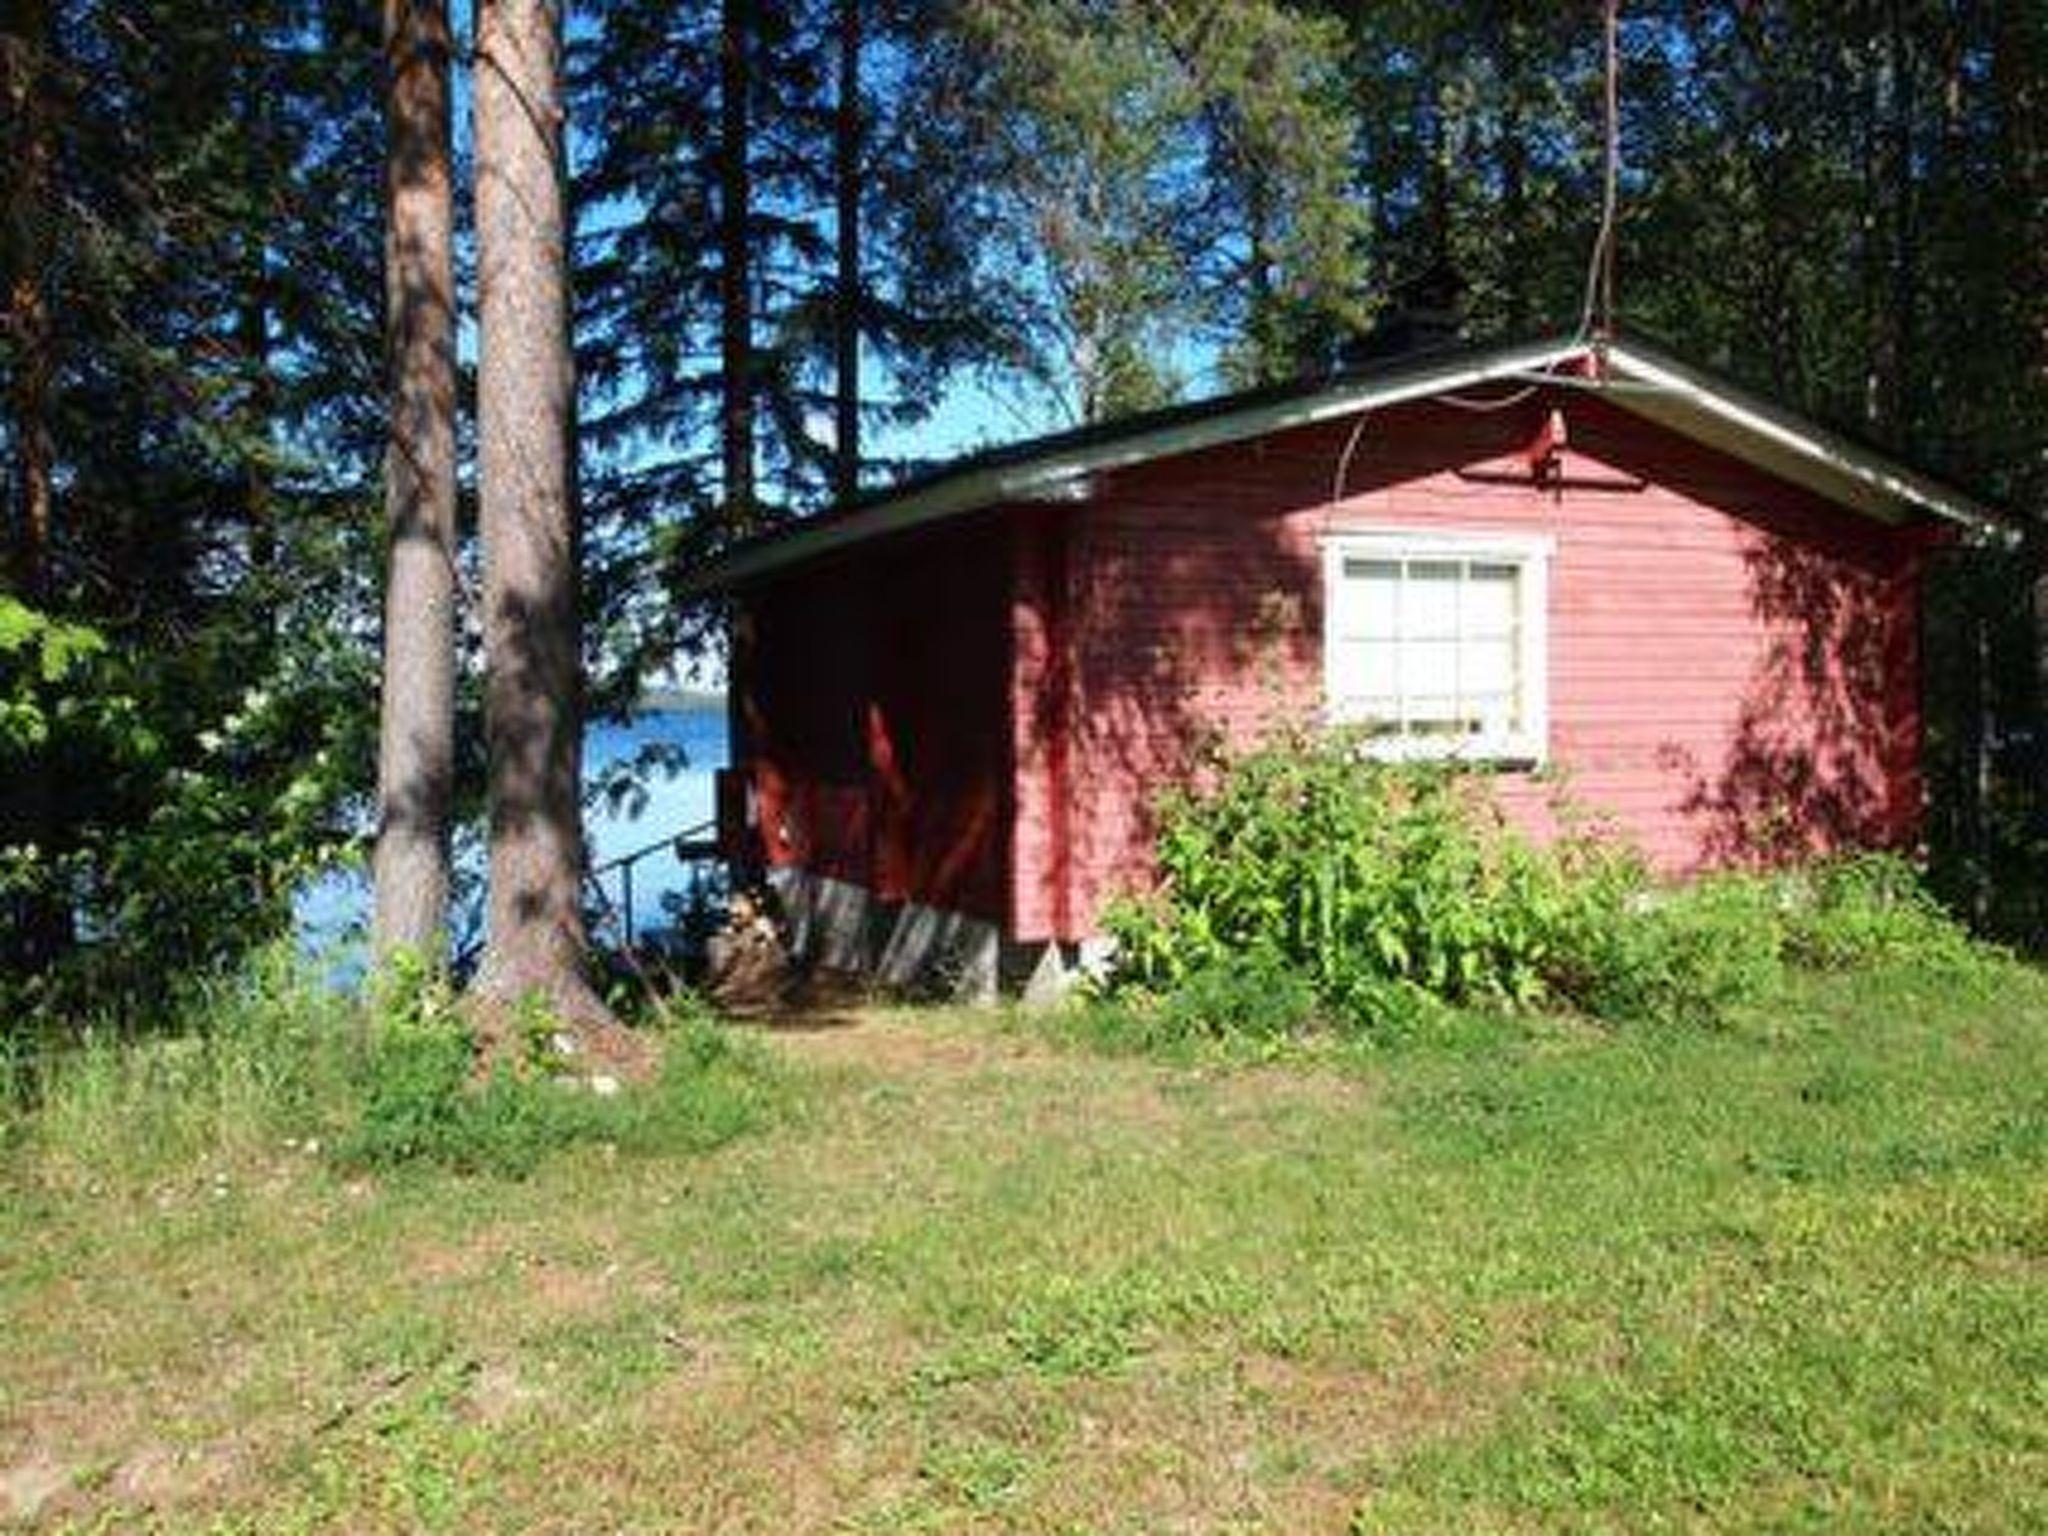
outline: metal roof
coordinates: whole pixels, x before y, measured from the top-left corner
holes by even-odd
[[[1586,370],[1596,344],[1577,337],[1461,347],[1392,359],[1315,382],[1254,390],[1025,441],[969,456],[921,477],[740,544],[681,581],[684,598],[713,595],[832,551],[991,506],[1012,502],[1079,499],[1094,474],[1491,383],[1533,383],[1591,393],[1634,415],[1779,476],[1855,512],[1893,524],[1926,515],[1975,527],[2002,521],[1998,513],[1970,496],[1863,444],[1740,389],[1634,338],[1614,338],[1601,348],[1603,367]]]

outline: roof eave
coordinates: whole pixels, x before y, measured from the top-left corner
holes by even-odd
[[[1605,347],[1606,362],[1622,388],[1611,388],[1599,377],[1549,373],[1594,350],[1586,340],[1562,338],[1437,359],[1418,359],[1413,365],[1314,389],[1050,449],[1045,453],[950,473],[870,504],[743,545],[683,580],[677,594],[684,600],[713,596],[848,546],[998,505],[1068,498],[1093,475],[1491,382],[1544,376],[1560,387],[1580,388],[1691,439],[1740,458],[1859,513],[1896,525],[1924,513],[1977,530],[2000,526],[2007,520],[1967,495],[1632,341],[1616,340]]]
[[[1655,393],[1633,393],[1616,404],[1694,439],[1742,457],[1849,508],[1895,524],[1923,513],[1971,528],[1998,527],[2005,519],[1981,502],[1812,423],[1697,374],[1676,361],[1633,343],[1618,340],[1608,348],[1608,362],[1622,374],[1654,387]],[[1739,452],[1714,425],[1748,440],[1750,452]],[[1660,408],[1667,399],[1675,409]]]
[[[1292,429],[1443,392],[1551,368],[1585,352],[1582,342],[1553,341],[1431,363],[1365,380],[1340,381],[1316,391],[1140,431],[1065,451],[945,478],[846,515],[801,527],[768,541],[738,549],[682,582],[678,594],[685,599],[714,595],[854,543],[915,528],[951,516],[998,505],[1059,498],[1063,490],[1090,475]]]

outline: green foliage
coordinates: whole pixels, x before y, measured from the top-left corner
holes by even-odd
[[[1258,951],[1235,960],[1206,963],[1189,971],[1166,990],[1141,996],[1084,996],[1046,1020],[1058,1032],[1096,1049],[1118,1053],[1167,1054],[1216,1045],[1271,1054],[1310,1035],[1324,1012],[1315,990],[1297,967],[1274,951]]]
[[[1298,1032],[1315,1016],[1343,1031],[1393,1039],[1421,1032],[1444,1007],[1492,1009],[1567,1008],[1610,1020],[1711,1024],[1772,993],[1787,961],[1825,969],[1897,962],[1957,967],[1973,964],[1979,950],[1924,892],[1916,869],[1893,856],[1863,855],[1788,875],[1718,875],[1670,888],[1654,885],[1642,860],[1616,840],[1584,830],[1539,847],[1510,827],[1479,776],[1440,767],[1376,763],[1344,734],[1285,732],[1220,764],[1207,784],[1170,793],[1161,808],[1159,892],[1113,906],[1107,922],[1120,947],[1112,989],[1137,1000],[1141,1033],[1160,1038],[1271,1039]]]
[[[1509,832],[1476,778],[1440,767],[1373,763],[1349,737],[1287,732],[1222,764],[1208,786],[1170,793],[1161,809],[1159,895],[1113,907],[1106,922],[1118,942],[1120,976],[1156,991],[1175,993],[1194,977],[1256,954],[1296,967],[1316,997],[1338,1017],[1359,1024],[1402,1013],[1415,992],[1459,1005],[1529,1005],[1550,999],[1572,976],[1564,946],[1576,935],[1596,930],[1641,882],[1634,862],[1594,839],[1579,839],[1546,854]]]
[[[336,1145],[336,1159],[345,1167],[392,1169],[422,1164],[503,1177],[529,1176],[549,1152],[583,1142],[647,1152],[685,1152],[709,1149],[754,1127],[768,1106],[764,1060],[743,1050],[692,1001],[678,1006],[659,1078],[645,1087],[608,1087],[568,1074],[548,1043],[553,1022],[538,1011],[520,1024],[522,1051],[482,1072],[476,1041],[444,992],[430,987],[418,1008],[386,1014],[358,1065],[355,1086],[356,1115]]]
[[[1817,865],[1795,876],[1784,914],[1787,958],[1814,969],[1831,970],[1904,962],[1970,975],[1981,971],[1991,953],[1933,897],[1914,866],[1895,856],[1865,853]]]
[[[1726,1019],[1734,1009],[1767,996],[1782,978],[1783,922],[1773,888],[1744,876],[1714,876],[1675,889],[1632,892],[1625,904],[1587,907],[1559,946],[1555,997],[1604,1019],[1673,1023],[1714,1023]]]
[[[316,622],[273,653],[267,682],[220,695],[211,660],[145,657],[107,648],[93,631],[32,616],[34,640],[26,650],[0,656],[0,797],[0,907],[11,915],[0,944],[0,1033],[57,1027],[65,1019],[119,1012],[130,1025],[165,1022],[166,980],[220,971],[282,932],[298,882],[342,857],[350,841],[343,811],[365,723],[350,695],[364,684],[346,648],[320,650],[329,632]]]
[[[1282,957],[1272,950],[1259,950],[1230,965],[1208,965],[1185,976],[1160,1002],[1161,1016],[1169,1033],[1183,1037],[1208,1033],[1229,1038],[1254,1041],[1278,1040],[1299,1034],[1312,1023],[1318,1001],[1313,985]]]
[[[298,877],[333,858],[352,830],[347,797],[362,787],[375,688],[366,663],[377,626],[371,505],[379,476],[380,119],[374,11],[264,0],[229,8],[174,0],[146,7],[77,0],[0,23],[14,156],[0,250],[10,281],[35,294],[43,323],[0,326],[0,374],[11,381],[0,429],[13,465],[32,434],[50,445],[48,542],[8,550],[11,596],[0,601],[0,1033],[20,1037],[119,1014],[124,1026],[167,1023],[174,980],[224,971],[282,930]]]
[[[53,620],[12,596],[0,593],[0,752],[17,752],[46,745],[54,729],[79,712],[79,703],[64,694],[51,698],[50,691],[75,680],[87,665],[106,651],[106,639],[90,627]]]
[[[1002,265],[1019,275],[1000,296],[1017,313],[1015,369],[1073,421],[1093,422],[1168,403],[1183,390],[1175,355],[1195,336],[1219,338],[1228,369],[1247,382],[1292,374],[1312,355],[1311,341],[1349,317],[1355,285],[1350,265],[1363,214],[1342,183],[1347,123],[1337,28],[1266,0],[1221,7],[972,0],[956,9],[956,27],[979,84],[962,127],[987,161],[988,193],[1002,213],[990,244]]]
[[[134,1183],[174,1175],[199,1164],[227,1165],[286,1151],[317,1157],[344,1171],[435,1168],[500,1177],[527,1177],[554,1151],[582,1143],[653,1155],[706,1151],[763,1124],[779,1103],[780,1086],[762,1051],[733,1036],[692,998],[672,1003],[663,1022],[663,1065],[656,1080],[606,1093],[563,1073],[543,1041],[552,1031],[538,1014],[525,1032],[533,1048],[487,1073],[446,980],[425,966],[400,963],[365,1004],[334,992],[279,945],[223,979],[193,983],[170,1005],[176,1028],[134,1039],[109,1030],[86,1031],[82,1043],[38,1049],[18,1040],[0,1061],[0,1148],[13,1147],[60,1184]]]
[[[335,1150],[344,1166],[392,1168],[420,1164],[501,1176],[524,1177],[551,1151],[582,1142],[668,1153],[708,1149],[752,1128],[768,1107],[766,1062],[758,1053],[741,1050],[700,1001],[687,993],[672,1001],[653,1026],[664,1030],[662,1073],[651,1085],[626,1087],[571,1075],[552,1045],[557,1026],[542,1008],[523,1010],[514,1021],[517,1048],[482,1071],[477,1043],[441,976],[409,965],[392,977],[375,1032],[359,1063],[355,1093],[357,1112]]]

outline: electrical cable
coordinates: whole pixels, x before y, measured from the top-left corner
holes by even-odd
[[[1487,412],[1509,408],[1518,405],[1539,394],[1543,386],[1532,383],[1523,388],[1501,397],[1482,399],[1450,394],[1443,394],[1432,397],[1444,403],[1470,412]]]
[[[1604,156],[1601,216],[1587,271],[1580,319],[1573,341],[1604,340],[1612,334],[1614,315],[1614,257],[1619,185],[1619,0],[1605,0],[1604,29],[1605,76],[1604,83]]]
[[[1373,412],[1371,406],[1362,409],[1346,440],[1334,473],[1329,504],[1333,508],[1342,500],[1351,462],[1367,424]]]

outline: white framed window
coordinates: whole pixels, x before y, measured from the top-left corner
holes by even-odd
[[[1331,535],[1325,542],[1324,670],[1327,719],[1360,730],[1374,751],[1385,756],[1541,763],[1546,750],[1548,564],[1553,541],[1542,537],[1390,532]]]

